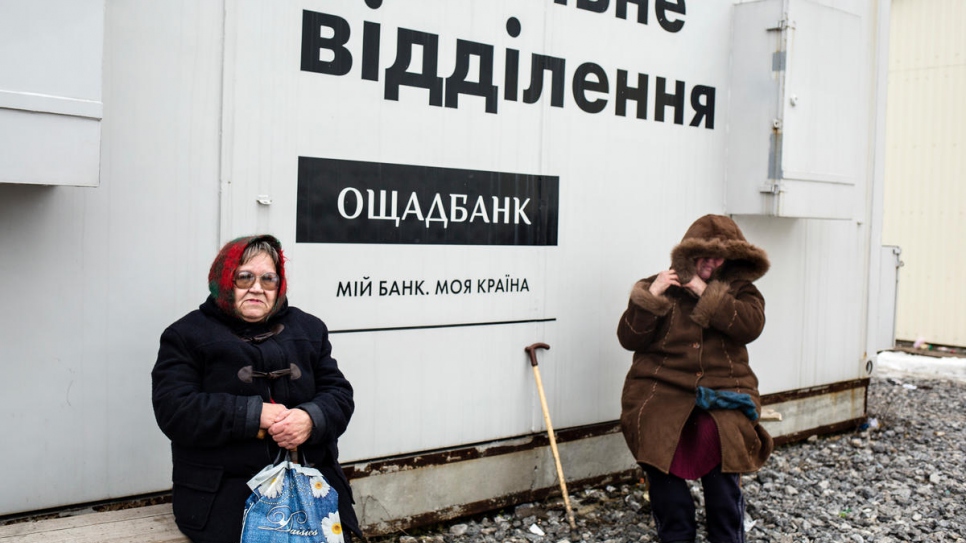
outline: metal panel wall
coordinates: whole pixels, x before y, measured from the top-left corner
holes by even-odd
[[[960,248],[966,233],[966,216],[963,203],[966,199],[966,152],[966,100],[966,34],[961,30],[966,17],[966,3],[956,0],[895,0],[892,5],[888,100],[884,243],[901,247],[904,265],[900,271],[896,332],[896,339],[913,341],[921,337],[929,343],[966,346],[966,313],[962,310],[966,297],[966,283],[962,278],[966,255]]]
[[[97,186],[99,179],[99,171],[102,107],[102,65],[105,1],[101,0],[6,0],[0,7],[0,183],[87,186]]]
[[[111,2],[107,5],[103,136],[100,187],[88,188],[0,184],[0,276],[15,279],[4,283],[6,311],[0,312],[0,421],[9,432],[0,442],[0,457],[8,468],[4,480],[21,491],[0,494],[0,515],[170,489],[170,448],[167,440],[158,430],[152,413],[150,374],[156,355],[161,330],[205,299],[208,266],[218,247],[218,169],[223,7],[220,2]]]
[[[741,216],[738,221],[749,240],[753,240],[768,251],[773,268],[757,284],[765,297],[767,322],[763,336],[749,346],[751,363],[759,377],[762,394],[774,393],[865,377],[865,342],[867,327],[863,318],[868,278],[863,275],[867,265],[863,238],[869,235],[867,226],[845,221],[765,218],[758,216]]]
[[[854,220],[862,216],[856,193],[863,185],[862,173],[867,161],[865,138],[871,82],[870,71],[856,68],[867,64],[875,33],[862,14],[872,12],[868,3],[838,2],[833,6],[807,0],[768,0],[738,4],[735,9],[735,24],[731,54],[733,86],[729,104],[729,127],[732,137],[729,143],[727,178],[729,213]]]

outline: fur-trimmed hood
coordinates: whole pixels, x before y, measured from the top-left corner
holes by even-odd
[[[234,317],[238,317],[235,306],[234,283],[235,272],[241,264],[241,259],[248,246],[263,241],[267,242],[277,251],[279,258],[276,272],[280,279],[275,305],[264,320],[268,320],[285,305],[287,288],[287,283],[284,266],[284,256],[281,245],[278,239],[270,235],[257,235],[237,238],[225,244],[215,258],[211,266],[208,277],[209,292],[217,305],[225,314]]]
[[[675,270],[682,284],[687,283],[696,272],[695,260],[700,257],[720,257],[726,260],[715,272],[711,279],[726,282],[738,280],[755,281],[765,274],[770,266],[767,254],[764,250],[748,242],[737,225],[730,217],[710,214],[697,219],[686,232],[682,240],[671,252],[671,268]]]

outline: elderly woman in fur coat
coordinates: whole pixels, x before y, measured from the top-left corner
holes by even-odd
[[[761,406],[757,378],[750,366],[746,346],[761,334],[765,321],[763,296],[752,282],[764,275],[770,266],[765,252],[747,241],[734,221],[727,216],[707,215],[695,221],[671,254],[671,268],[635,283],[617,331],[621,345],[635,354],[623,388],[621,423],[626,442],[647,475],[653,515],[661,542],[694,541],[696,537],[695,507],[686,480],[701,479],[704,490],[708,537],[712,543],[744,543],[744,502],[740,486],[740,473],[758,470],[774,448],[772,439],[758,423]]]

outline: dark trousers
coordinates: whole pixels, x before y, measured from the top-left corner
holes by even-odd
[[[695,505],[686,481],[676,476],[664,473],[649,465],[641,464],[647,476],[651,506],[660,542],[695,542],[697,529],[695,517]],[[719,465],[701,479],[703,488],[707,521],[708,540],[712,543],[745,543],[743,520],[745,505],[740,486],[740,475],[730,473],[722,473]]]

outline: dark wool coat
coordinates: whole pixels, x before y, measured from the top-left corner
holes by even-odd
[[[173,460],[173,510],[178,527],[195,542],[237,542],[240,538],[244,502],[252,492],[246,483],[256,473],[276,460],[279,449],[271,437],[257,438],[262,405],[273,400],[290,408],[301,408],[309,414],[314,426],[308,441],[299,447],[300,462],[319,469],[339,495],[340,515],[344,530],[358,532],[350,488],[338,462],[337,438],[345,431],[354,408],[352,389],[332,357],[327,327],[320,319],[291,306],[281,297],[268,320],[253,324],[225,313],[232,305],[218,302],[213,294],[204,304],[167,328],[161,336],[158,358],[152,374],[154,411],[160,429],[171,439]],[[269,372],[288,369],[292,373],[275,379],[257,376],[257,372]],[[228,284],[211,292],[234,298]],[[216,277],[224,266],[216,259],[212,274]],[[237,263],[224,275],[230,281]],[[226,258],[224,249],[218,259]]]
[[[253,325],[228,317],[210,300],[172,325],[162,333],[157,363],[153,371],[153,399],[157,423],[172,442],[174,514],[181,530],[191,537],[206,541],[239,541],[243,507],[251,491],[246,484],[251,477],[276,459],[279,449],[271,438],[257,439],[262,403],[273,400],[290,408],[299,407],[308,412],[315,425],[309,440],[299,448],[300,456],[322,472],[339,494],[341,523],[347,528],[356,526],[348,483],[338,463],[337,439],[345,430],[354,407],[351,387],[333,360],[326,327],[320,320],[293,307],[283,307],[269,322]],[[263,372],[288,369],[294,364],[301,374],[297,379],[287,376],[277,379],[243,377],[245,368]],[[281,324],[285,328],[263,341],[245,341]]]
[[[757,378],[750,367],[746,346],[761,334],[765,321],[763,296],[752,283],[767,271],[769,263],[765,252],[747,242],[735,223],[729,217],[709,215],[697,220],[672,252],[672,267],[683,286],[695,275],[695,260],[699,257],[724,257],[726,262],[715,271],[700,299],[685,288],[670,286],[662,296],[653,296],[648,289],[656,275],[635,283],[617,331],[619,340],[624,348],[634,351],[633,361],[623,387],[621,425],[627,444],[637,460],[668,472],[684,425],[695,406],[696,392],[699,386],[748,394],[761,410]],[[772,451],[773,441],[766,431],[739,410],[718,409],[709,412],[717,425],[721,443],[723,472],[749,472],[759,469]]]

